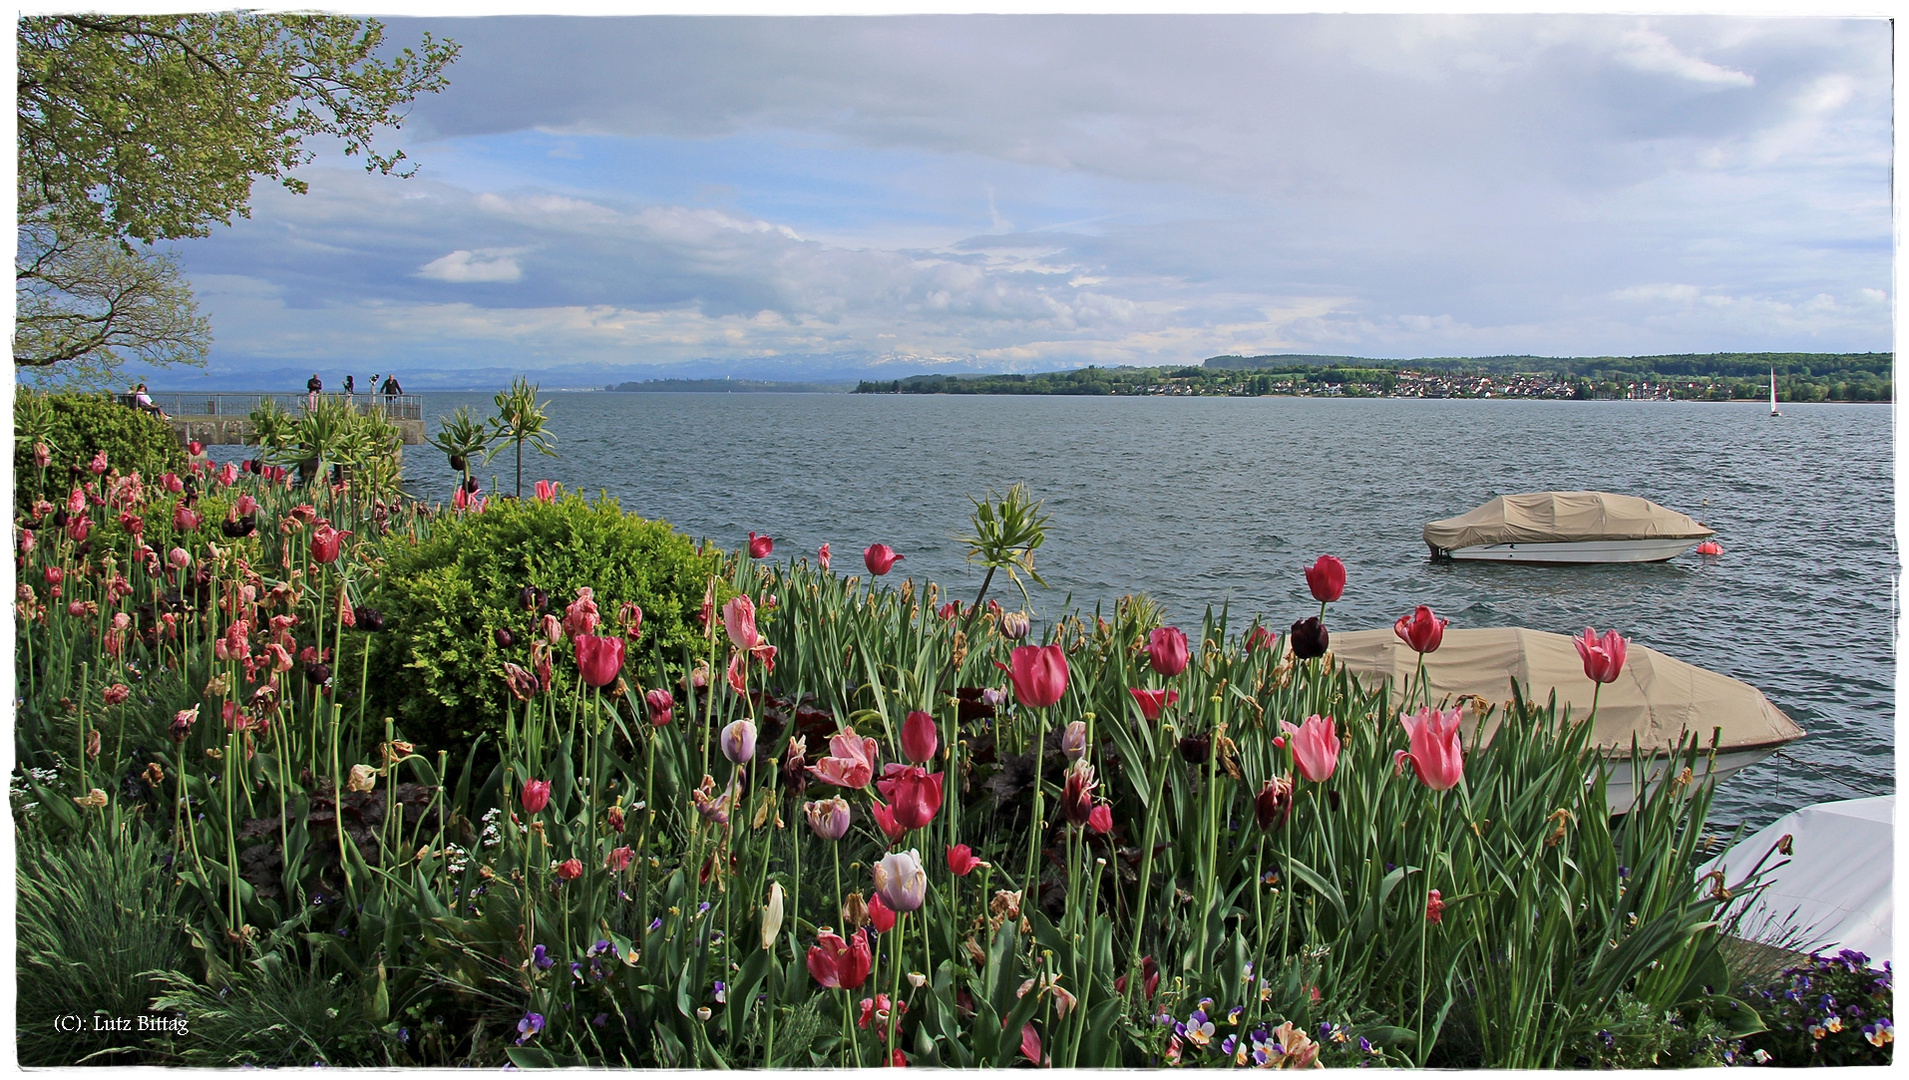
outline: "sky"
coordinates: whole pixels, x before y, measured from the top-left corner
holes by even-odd
[[[463,45],[446,91],[416,102],[402,130],[384,137],[422,166],[413,179],[373,176],[328,150],[299,172],[310,194],[256,184],[251,218],[176,247],[215,333],[210,371],[227,381],[268,370],[403,370],[410,389],[544,371],[555,384],[600,385],[609,377],[732,375],[790,379],[1192,363],[1220,354],[1315,353],[1377,357],[1889,350],[1892,346],[1891,31],[1883,19],[1590,16],[1263,16],[386,18],[389,41],[413,44],[423,29]]]

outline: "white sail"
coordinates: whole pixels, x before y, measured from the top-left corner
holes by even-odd
[[[1774,374],[1774,368],[1772,367],[1770,373],[1770,398],[1771,416],[1775,417],[1780,415],[1777,406],[1777,398]]]

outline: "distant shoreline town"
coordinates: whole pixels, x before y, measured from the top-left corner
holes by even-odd
[[[1095,367],[1022,375],[921,375],[892,380],[862,380],[854,393],[991,394],[1087,396],[1263,396],[1522,399],[1527,400],[1655,400],[1741,401],[1767,398],[1774,368],[1779,399],[1788,402],[1891,402],[1893,354],[1721,353],[1628,357],[1552,358],[1519,356],[1381,361],[1361,358],[1306,355],[1224,356],[1209,358],[1200,365],[1155,367]]]

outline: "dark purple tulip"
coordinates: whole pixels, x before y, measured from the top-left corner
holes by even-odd
[[[501,627],[494,630],[493,638],[497,648],[502,649],[510,649],[514,644],[514,637],[509,630]]]
[[[1329,644],[1329,634],[1323,622],[1315,615],[1294,623],[1290,632],[1289,639],[1295,657],[1301,660],[1315,659],[1325,654]]]

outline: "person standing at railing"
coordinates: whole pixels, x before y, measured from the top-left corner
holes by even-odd
[[[348,374],[344,378],[343,389],[347,399],[347,405],[350,406],[355,392],[354,375]]]
[[[322,391],[322,382],[315,372],[307,382],[308,399],[307,406],[308,411],[315,411],[317,407],[319,396]]]
[[[387,405],[395,404],[393,400],[404,392],[394,374],[387,376],[383,385],[383,392],[387,399]]]

